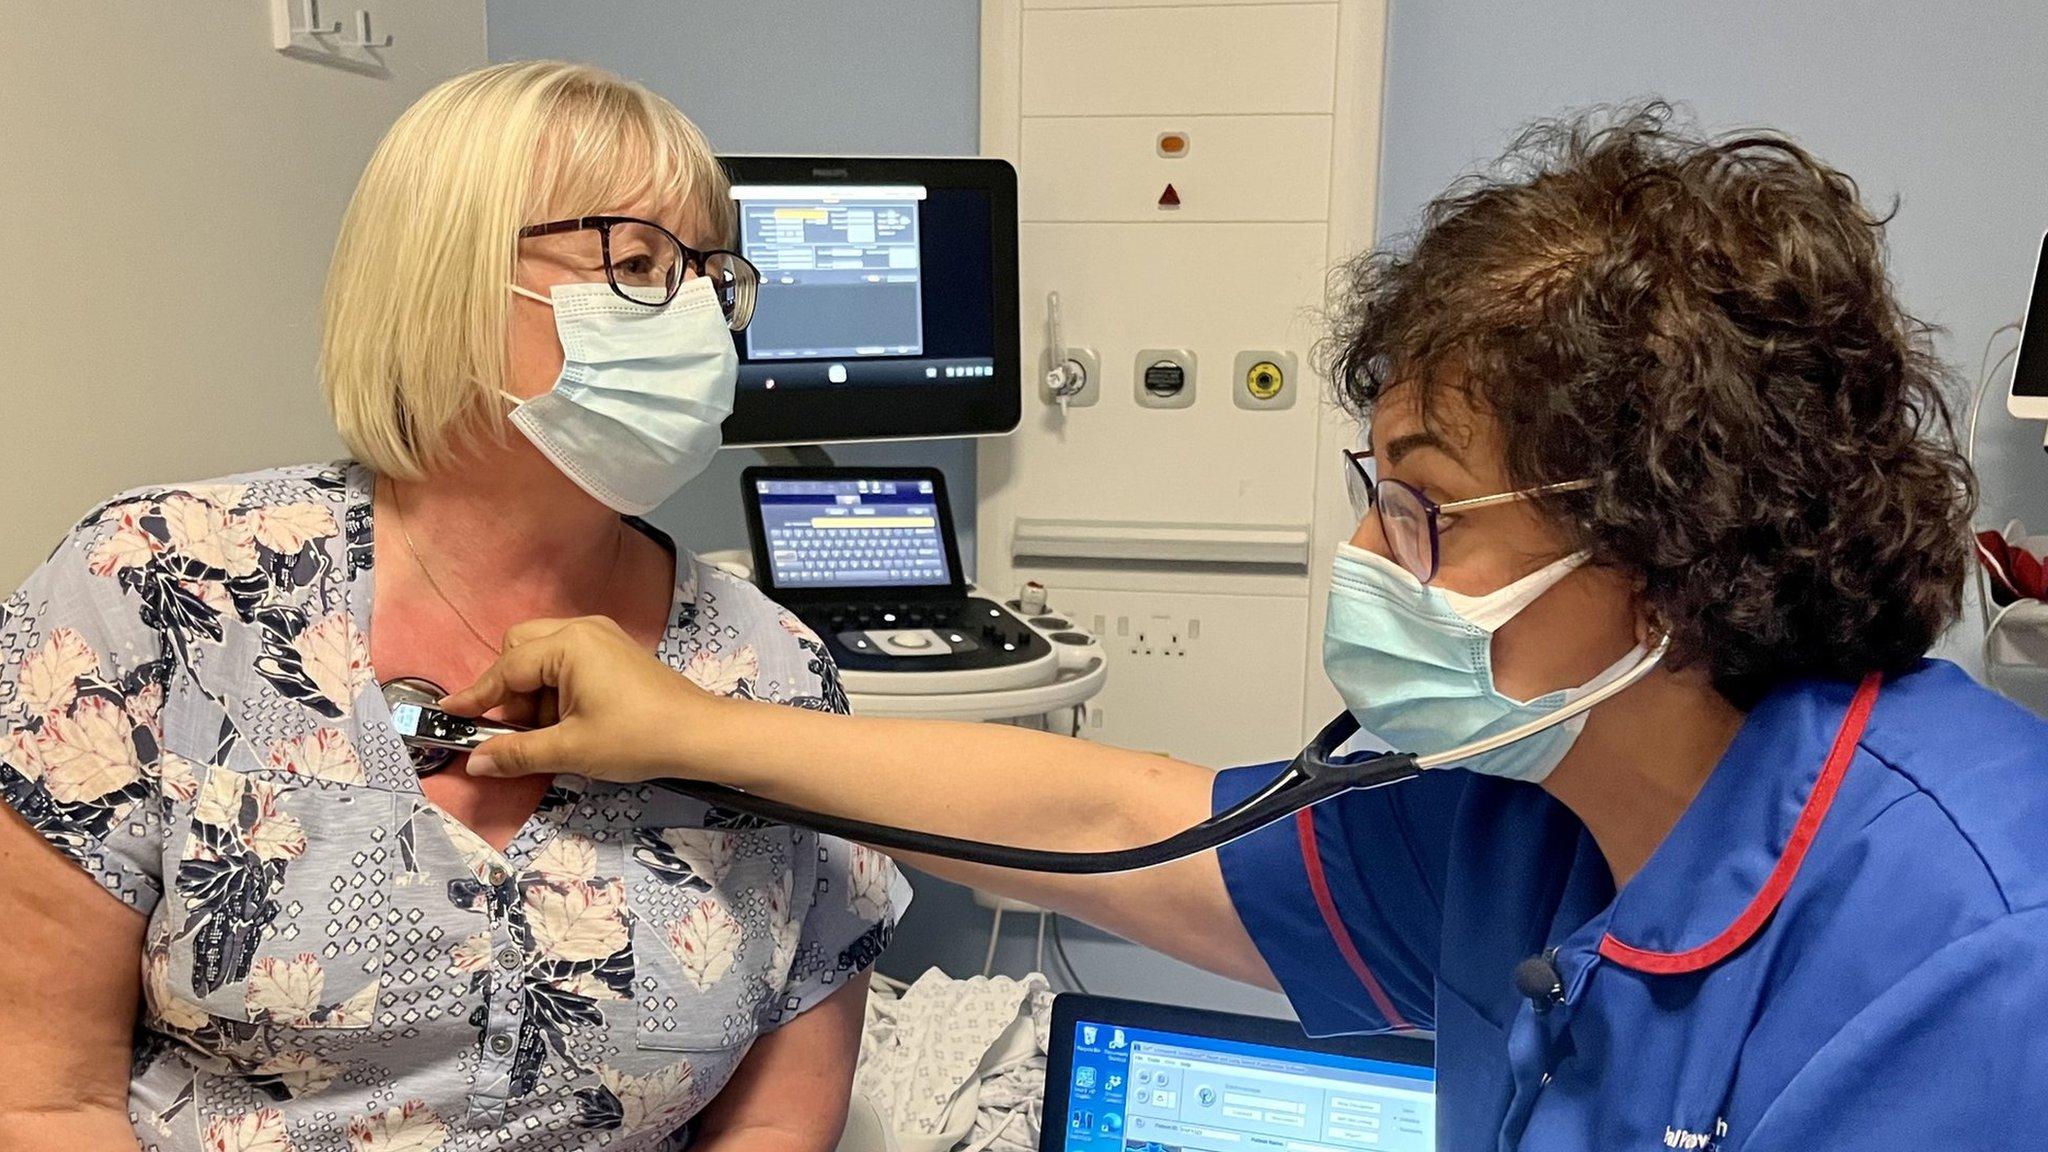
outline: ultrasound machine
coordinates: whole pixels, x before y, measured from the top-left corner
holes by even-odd
[[[1101,648],[1093,636],[1044,606],[1040,588],[1006,598],[983,596],[967,580],[943,474],[929,467],[834,467],[820,443],[998,435],[1015,428],[1021,413],[1015,173],[998,158],[723,157],[731,179],[738,248],[763,274],[755,319],[737,338],[741,363],[735,411],[724,427],[726,443],[769,448],[778,462],[745,470],[741,489],[752,549],[726,558],[823,638],[859,711],[873,714],[1008,720],[1056,714],[1070,727],[1107,675]]]

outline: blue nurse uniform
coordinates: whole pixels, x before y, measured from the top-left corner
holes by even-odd
[[[1223,849],[1222,866],[1235,907],[1307,1028],[1316,1034],[1423,1027],[1437,1032],[1441,1149],[1782,1152],[2031,1148],[2048,1136],[2048,728],[1951,665],[1931,661],[1884,683],[1801,682],[1784,686],[1756,707],[1691,806],[1641,870],[1620,892],[1585,827],[1539,787],[1451,770],[1324,804]],[[1268,765],[1221,773],[1213,797],[1219,808],[1238,801],[1275,774]],[[1558,994],[1518,992],[1513,970],[1534,955],[1551,960]]]

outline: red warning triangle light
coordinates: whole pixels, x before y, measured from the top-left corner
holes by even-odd
[[[1159,198],[1158,206],[1163,209],[1177,208],[1181,206],[1181,197],[1173,185],[1169,183]]]

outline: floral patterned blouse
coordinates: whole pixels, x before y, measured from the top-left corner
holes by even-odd
[[[359,465],[282,468],[216,482],[132,491],[90,514],[0,610],[0,797],[108,890],[147,916],[143,1014],[132,1069],[130,1113],[143,1148],[168,1152],[325,1152],[683,1148],[689,1119],[724,1085],[756,1036],[796,1016],[873,965],[910,893],[886,858],[857,846],[718,809],[662,790],[561,777],[502,855],[427,800],[395,732],[368,660],[372,549],[372,475]],[[682,553],[662,658],[709,690],[831,712],[846,708],[833,665],[815,636],[749,586]]]

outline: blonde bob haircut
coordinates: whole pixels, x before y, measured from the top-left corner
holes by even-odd
[[[321,366],[322,386],[340,436],[354,457],[381,474],[414,481],[459,456],[473,436],[503,432],[502,388],[509,370],[508,318],[521,226],[652,204],[656,220],[685,223],[707,247],[728,244],[731,222],[728,181],[699,130],[670,103],[639,85],[592,67],[551,60],[496,65],[446,81],[422,97],[389,130],[368,163],[342,220],[325,290]]]

